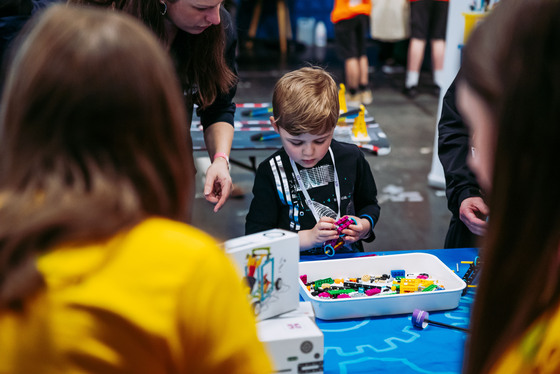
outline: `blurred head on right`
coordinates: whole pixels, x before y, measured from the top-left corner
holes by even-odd
[[[466,373],[483,373],[488,371],[504,352],[544,313],[553,309],[560,301],[560,285],[557,280],[560,273],[560,201],[558,197],[560,124],[560,12],[560,0],[501,0],[480,25],[475,28],[464,49],[458,91],[458,106],[471,131],[473,152],[468,161],[488,197],[490,210],[489,227],[482,246],[483,270],[477,291],[472,319],[472,332],[466,358]],[[515,286],[515,294],[510,293]]]

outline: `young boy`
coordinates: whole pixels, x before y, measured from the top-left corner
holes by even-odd
[[[335,222],[338,218],[348,215],[357,222],[343,231],[345,243],[337,252],[352,252],[363,251],[361,240],[369,242],[375,238],[373,229],[379,217],[380,209],[376,199],[377,189],[368,163],[357,146],[332,140],[339,113],[338,88],[332,77],[320,68],[306,67],[286,74],[276,84],[273,96],[273,117],[269,117],[272,125],[279,134],[284,147],[260,164],[256,176],[253,189],[254,196],[246,220],[246,234],[277,228],[299,232],[301,254],[324,254],[323,245],[326,241],[338,238]]]

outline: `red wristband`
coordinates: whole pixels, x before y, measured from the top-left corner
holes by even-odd
[[[230,165],[229,160],[229,158],[227,154],[222,152],[216,152],[213,157],[213,161],[215,161],[217,157],[218,158],[223,158],[225,159],[229,169]]]

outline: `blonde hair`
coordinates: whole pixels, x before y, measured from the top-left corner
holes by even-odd
[[[299,135],[304,133],[321,134],[332,130],[336,125],[339,114],[338,87],[330,74],[320,67],[304,67],[286,74],[276,83],[273,95],[273,113],[277,125],[292,135]]]

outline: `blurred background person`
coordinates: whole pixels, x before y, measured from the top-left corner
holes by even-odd
[[[438,126],[438,155],[443,167],[446,183],[446,193],[448,201],[448,208],[453,213],[445,240],[444,248],[459,248],[476,247],[480,245],[479,238],[486,232],[489,210],[475,176],[467,165],[467,158],[472,151],[469,139],[469,131],[463,119],[456,106],[456,78],[450,86],[443,99],[442,112]]]
[[[371,89],[369,87],[369,63],[366,51],[366,47],[367,35],[369,31],[369,16],[371,12],[371,0],[335,0],[333,9],[331,15],[331,20],[334,25],[334,34],[337,53],[340,59],[344,61],[344,76],[346,91],[346,99],[348,103],[355,105],[362,103],[368,105],[373,101]]]
[[[410,8],[411,34],[408,51],[406,78],[405,82],[404,93],[411,98],[415,97],[418,93],[418,86],[421,68],[423,63],[427,40],[430,40],[433,80],[436,86],[436,92],[439,93],[439,88],[443,87],[443,70],[447,22],[448,0],[410,0]]]

